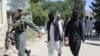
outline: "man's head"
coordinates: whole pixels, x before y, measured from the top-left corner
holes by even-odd
[[[83,15],[81,14],[80,13],[79,20],[82,20],[83,19]]]
[[[72,18],[71,19],[72,21],[76,21],[79,17],[79,12],[75,10],[74,10],[72,14]]]
[[[50,21],[53,21],[54,19],[54,14],[53,13],[49,13],[48,16]]]
[[[90,20],[92,20],[92,17],[90,17]]]
[[[18,9],[18,15],[21,16],[23,15],[23,10],[22,9]]]
[[[60,20],[61,18],[60,12],[59,14],[58,11],[55,15],[56,19],[55,17],[55,20]]]
[[[86,20],[87,19],[90,17],[86,16]]]

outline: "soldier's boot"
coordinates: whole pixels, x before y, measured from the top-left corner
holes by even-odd
[[[25,48],[25,53],[28,55],[26,56],[30,56],[31,50],[26,50]]]
[[[13,41],[11,41],[11,45],[15,45],[15,42]]]
[[[10,56],[8,54],[4,54],[3,56]]]
[[[58,53],[58,56],[61,56],[61,53]]]
[[[9,49],[10,41],[10,40],[5,39],[5,49],[8,50]]]

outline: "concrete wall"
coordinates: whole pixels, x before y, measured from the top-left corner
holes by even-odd
[[[1,24],[3,20],[2,19],[2,4],[1,0],[0,1],[0,24]]]
[[[4,49],[5,46],[4,44],[5,42],[5,36],[7,29],[7,23],[6,10],[6,0],[0,0],[0,56],[3,56],[4,52],[5,47]]]

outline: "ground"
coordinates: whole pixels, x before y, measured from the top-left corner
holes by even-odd
[[[4,51],[4,46],[5,36],[7,29],[6,31],[7,27],[6,25],[0,24],[0,56],[2,56],[2,54]]]
[[[83,43],[82,43],[80,51],[79,56],[100,56],[100,38],[95,36],[91,37],[87,38],[89,37],[87,37],[85,42]],[[47,44],[47,40],[46,36],[44,36],[40,39],[37,38],[34,42],[33,40],[29,41],[26,43],[26,47],[31,50],[31,56],[48,56],[48,51]],[[71,52],[70,51],[70,50],[69,46],[63,46],[62,51],[62,56],[73,56]],[[55,55],[53,56],[57,56],[57,52],[55,50]],[[16,55],[11,55],[14,56]]]
[[[100,56],[100,52],[99,54],[100,50],[99,52],[100,48],[100,41],[97,40],[100,40],[100,38],[95,39],[94,37],[90,37],[92,38],[88,38],[84,43],[83,42],[80,50],[80,52],[79,56]],[[32,52],[31,55],[34,56],[48,56],[48,51],[47,47],[46,38],[42,38],[42,39],[39,40],[41,41],[37,41],[33,43],[31,43],[31,45],[26,46],[33,51]],[[69,46],[64,46],[62,49],[62,56],[73,56],[70,51],[70,50]],[[56,52],[54,56],[57,56],[57,54]]]

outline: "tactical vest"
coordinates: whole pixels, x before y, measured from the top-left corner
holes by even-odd
[[[27,26],[26,25],[24,19],[23,19],[20,17],[16,17],[15,22],[13,24],[13,29],[17,32],[24,32],[25,31]]]

